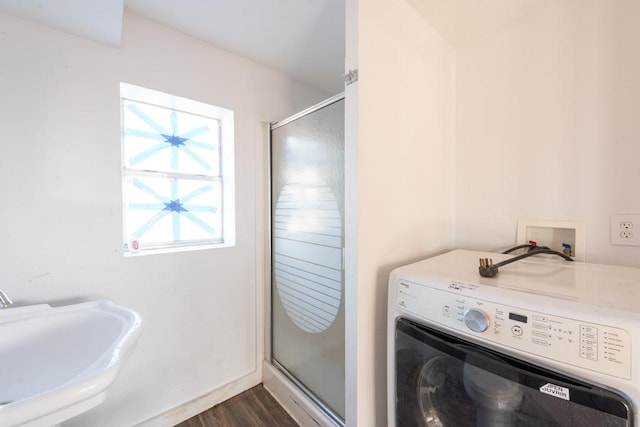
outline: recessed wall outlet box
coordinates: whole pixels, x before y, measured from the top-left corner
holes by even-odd
[[[577,261],[585,261],[586,255],[586,223],[579,221],[561,221],[539,220],[519,220],[516,239],[518,245],[535,241],[538,246],[546,246],[556,251],[563,252],[563,245],[570,245],[572,258]]]
[[[610,226],[611,228],[611,245],[640,246],[640,214],[612,214]]]

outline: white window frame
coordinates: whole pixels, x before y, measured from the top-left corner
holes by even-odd
[[[234,147],[234,112],[224,108],[125,83],[120,83],[121,133],[121,157],[123,208],[123,255],[128,256],[178,252],[204,249],[234,247],[236,242],[235,217],[235,182]],[[153,245],[149,247],[139,246],[128,241],[126,226],[125,185],[125,179],[130,176],[157,176],[158,172],[127,168],[124,154],[125,134],[123,100],[143,103],[166,108],[173,110],[210,117],[220,121],[220,142],[219,147],[220,159],[220,174],[222,186],[222,239],[214,241],[172,242],[164,245]],[[190,175],[176,172],[176,176]],[[194,177],[199,175],[194,173]]]

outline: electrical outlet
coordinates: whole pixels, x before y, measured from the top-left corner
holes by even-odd
[[[640,227],[640,214],[613,214],[611,217],[610,230],[611,228],[611,245],[640,246],[640,236],[639,238],[640,231],[635,227]]]
[[[586,226],[584,222],[576,221],[559,221],[537,220],[519,220],[516,241],[517,244],[525,244],[531,241],[535,241],[538,246],[546,246],[556,251],[563,252],[563,244],[567,244],[571,246],[571,256],[578,261],[585,261],[586,253],[585,254]]]
[[[620,237],[623,239],[632,239],[633,237],[633,233],[627,229],[624,229],[624,230],[620,232]]]

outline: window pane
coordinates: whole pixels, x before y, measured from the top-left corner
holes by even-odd
[[[123,108],[124,134],[123,138],[124,162],[125,167],[134,169],[220,176],[219,158],[219,121],[215,119],[124,99]]]
[[[221,182],[217,180],[210,181],[141,176],[129,176],[124,179],[125,208],[125,230],[127,242],[137,240],[142,248],[156,245],[161,246],[168,243],[205,240],[219,243],[222,239],[222,215]]]

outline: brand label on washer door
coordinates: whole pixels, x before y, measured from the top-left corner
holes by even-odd
[[[553,396],[566,400],[570,400],[570,391],[568,388],[549,383],[548,383],[539,388],[540,392]]]

